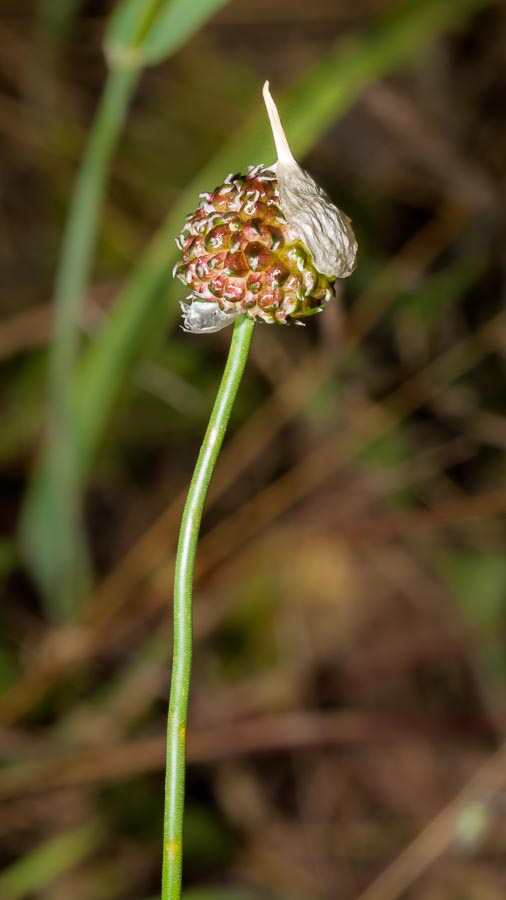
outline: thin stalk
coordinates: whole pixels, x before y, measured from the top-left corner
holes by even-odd
[[[212,473],[220,450],[244,369],[252,337],[254,322],[245,316],[239,316],[235,322],[227,363],[194,471],[182,518],[175,568],[174,599],[174,628],[172,674],[167,729],[167,739],[162,886],[162,900],[179,900],[181,893],[182,855],[182,833],[184,806],[187,713],[192,659],[192,605],[194,564],[202,514]]]

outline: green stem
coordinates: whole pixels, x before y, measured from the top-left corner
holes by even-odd
[[[224,373],[194,471],[182,518],[175,568],[174,601],[174,638],[171,687],[167,728],[167,741],[162,885],[162,900],[179,900],[181,893],[182,856],[182,828],[183,824],[187,714],[192,655],[192,604],[194,564],[202,514],[212,473],[220,450],[244,369],[251,341],[254,325],[253,320],[241,315],[235,322],[230,349]]]

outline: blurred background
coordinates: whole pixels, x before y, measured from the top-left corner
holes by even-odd
[[[165,721],[171,648],[171,578],[182,503],[224,364],[231,331],[195,337],[179,329],[183,287],[170,278],[183,217],[230,172],[275,159],[259,91],[268,77],[296,155],[352,219],[359,241],[359,265],[332,305],[302,328],[259,325],[203,524],[195,587],[195,651],[190,714],[185,859],[187,900],[331,900],[498,900],[506,896],[505,637],[506,612],[504,355],[506,343],[504,244],[506,8],[494,0],[243,0],[112,3],[105,0],[3,0],[0,11],[1,510],[0,767],[1,900],[152,900],[159,890]]]

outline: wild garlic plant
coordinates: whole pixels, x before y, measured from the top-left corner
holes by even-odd
[[[271,166],[257,165],[250,167],[247,175],[228,175],[221,186],[201,196],[197,210],[187,217],[177,243],[182,255],[173,272],[191,291],[182,306],[184,330],[200,334],[218,331],[234,322],[234,327],[226,366],[193,475],[182,519],[176,559],[174,593],[174,643],[167,734],[162,900],[179,900],[181,894],[183,822],[187,716],[192,654],[192,605],[194,564],[203,509],[212,475],[246,363],[255,321],[284,324],[321,312],[334,295],[334,282],[351,274],[356,264],[357,243],[348,217],[333,204],[328,196],[294,160],[267,82],[262,90],[279,160]]]

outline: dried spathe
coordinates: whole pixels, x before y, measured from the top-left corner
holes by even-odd
[[[289,223],[311,253],[316,269],[321,273],[335,279],[350,276],[356,265],[357,244],[350,219],[334,205],[326,193],[305,170],[301,168],[294,158],[286,138],[278,112],[269,90],[269,83],[265,82],[263,94],[275,142],[278,157],[276,172],[281,209]]]

